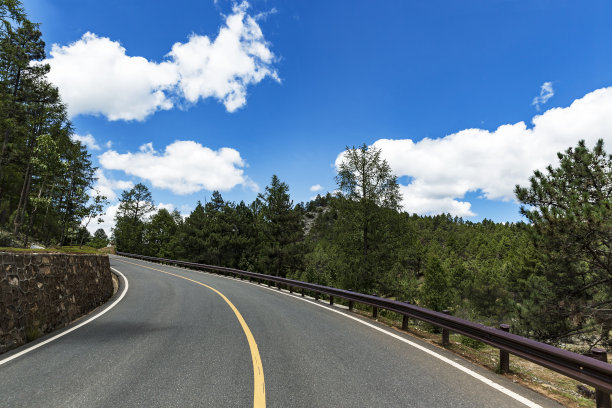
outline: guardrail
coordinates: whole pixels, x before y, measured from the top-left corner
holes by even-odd
[[[610,408],[610,393],[612,393],[612,365],[607,363],[607,352],[602,349],[592,349],[594,358],[578,354],[507,332],[510,326],[501,325],[499,329],[494,328],[403,302],[326,286],[231,268],[118,252],[118,255],[156,262],[176,265],[244,277],[261,281],[274,282],[280,290],[282,284],[291,289],[300,288],[304,296],[304,289],[315,293],[316,298],[320,294],[328,295],[332,305],[335,297],[348,300],[350,310],[352,310],[354,302],[372,306],[375,318],[380,308],[404,315],[404,328],[407,322],[407,317],[426,322],[443,329],[443,344],[448,346],[448,331],[455,332],[490,345],[500,350],[500,371],[509,372],[508,354],[512,354],[572,378],[596,388],[596,408]]]

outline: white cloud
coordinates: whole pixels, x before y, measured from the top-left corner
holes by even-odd
[[[319,184],[317,184],[312,186],[311,185],[310,190],[312,192],[320,191],[324,188]]]
[[[105,115],[109,120],[142,120],[159,109],[171,109],[174,105],[165,92],[176,84],[178,77],[175,66],[169,62],[155,63],[141,57],[131,57],[126,54],[126,50],[118,42],[87,32],[77,41],[66,46],[52,45],[51,58],[44,61],[52,67],[48,77],[59,89],[63,100],[67,103],[68,112],[71,117],[81,114]]]
[[[534,98],[531,105],[534,105],[539,112],[540,109],[540,105],[544,104],[554,95],[554,91],[552,86],[552,82],[544,82],[541,86],[540,95]]]
[[[89,134],[85,135],[82,135],[74,134],[70,136],[73,141],[78,141],[80,142],[90,150],[101,150],[101,148],[97,143],[93,135]]]
[[[97,169],[95,175],[97,181],[93,189],[97,191],[100,194],[107,197],[108,200],[112,202],[117,199],[116,190],[125,190],[130,189],[134,186],[134,182],[129,181],[108,179],[104,173],[101,169]]]
[[[246,14],[248,3],[244,2],[233,7],[233,13],[227,17],[225,26],[221,28],[214,42],[206,36],[192,35],[187,43],[175,43],[169,55],[176,65],[180,76],[179,87],[183,95],[189,102],[194,103],[201,99],[212,97],[223,102],[228,112],[232,112],[246,104],[246,89],[248,85],[258,83],[266,77],[271,77],[278,81],[277,73],[271,66],[275,56],[269,49],[259,26],[254,18]]]
[[[105,145],[106,148],[109,149],[112,147],[112,141],[110,140],[106,142]]]
[[[242,185],[257,192],[258,186],[244,174],[243,169],[246,165],[239,152],[231,148],[222,148],[216,151],[193,141],[176,141],[166,147],[163,152],[155,151],[151,142],[141,146],[138,152],[121,154],[111,150],[99,156],[100,163],[105,169],[121,170],[128,174],[150,181],[154,187],[168,189],[177,194],[189,194],[205,189],[210,191],[214,190],[227,191],[238,185]]]
[[[220,100],[230,113],[246,104],[247,86],[258,83],[267,77],[280,81],[272,65],[275,59],[255,18],[247,14],[248,2],[234,6],[214,40],[202,35],[192,34],[186,43],[175,43],[163,62],[157,63],[142,57],[129,56],[119,42],[88,32],[79,40],[65,46],[54,44],[50,53],[51,57],[44,61],[51,66],[49,78],[59,89],[63,99],[67,104],[69,115],[74,116],[81,114],[104,115],[110,120],[142,120],[157,111],[170,109],[184,100],[191,103],[210,97]]]
[[[173,204],[169,203],[168,204],[162,203],[158,203],[156,206],[156,210],[158,211],[161,209],[165,209],[169,212],[172,212],[175,208],[175,206]]]
[[[398,177],[407,176],[412,179],[410,183],[399,187],[404,197],[402,203],[406,212],[424,214],[448,213],[464,217],[474,216],[470,203],[465,200],[465,195],[469,192],[481,191],[484,198],[491,200],[513,200],[515,184],[526,186],[535,169],[543,169],[548,165],[557,163],[557,153],[577,144],[578,140],[583,139],[592,147],[600,137],[607,143],[608,151],[612,149],[612,87],[596,90],[573,102],[569,107],[551,109],[532,119],[533,127],[529,129],[524,122],[500,126],[493,132],[480,129],[468,129],[437,139],[426,138],[416,142],[410,139],[397,140],[383,139],[375,141],[374,146],[381,149],[383,158],[387,160],[393,171]],[[342,159],[341,153],[336,160],[336,167]]]

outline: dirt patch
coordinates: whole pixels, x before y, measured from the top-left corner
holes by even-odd
[[[112,247],[107,247],[99,248],[98,251],[102,253],[111,254],[116,254],[116,250],[115,247],[114,247],[110,246]]]

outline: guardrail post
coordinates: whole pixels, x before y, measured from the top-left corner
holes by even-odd
[[[373,318],[376,319],[377,319],[378,315],[378,308],[375,306],[373,306],[372,309]],[[379,296],[375,293],[371,294],[374,296]]]
[[[268,281],[268,287],[272,287],[272,281]]]
[[[279,281],[277,284],[277,289],[280,290],[281,290],[281,285]]]
[[[450,345],[449,334],[449,330],[445,328],[443,328],[442,331],[442,343],[443,347],[447,347]],[[450,311],[448,310],[443,310],[442,312],[445,314],[450,315]]]
[[[354,304],[352,300],[349,300],[348,305],[348,307],[349,311],[353,311]]]
[[[500,373],[509,373],[510,371],[509,358],[509,353],[505,351],[500,349],[500,354],[499,369]],[[505,332],[509,332],[510,328],[510,326],[506,324],[500,324],[500,330],[504,331]]]
[[[330,295],[329,298],[329,304],[332,305],[334,304],[334,299],[332,295]]]
[[[409,318],[408,315],[403,315],[402,322],[402,330],[407,331],[408,329]],[[410,304],[410,302],[406,301],[403,303]]]
[[[305,295],[303,287],[301,290],[301,296],[304,297]]]
[[[315,296],[315,301],[318,301],[319,299],[319,294],[320,293],[316,292],[314,298]]]
[[[596,408],[611,408],[611,398],[609,393],[596,389]],[[598,348],[594,348],[592,351],[593,357],[598,360],[605,362],[607,362],[607,353],[605,349]]]

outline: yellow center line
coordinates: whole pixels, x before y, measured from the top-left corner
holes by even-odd
[[[174,276],[197,284],[205,287],[211,290],[217,294],[230,306],[237,318],[244,332],[248,342],[252,358],[254,381],[254,397],[253,408],[265,408],[266,404],[265,395],[265,386],[262,361],[253,335],[241,314],[238,310],[226,296],[216,289],[203,283],[197,281],[177,274],[150,267],[144,265],[117,259],[118,261],[157,271],[165,274]]]

